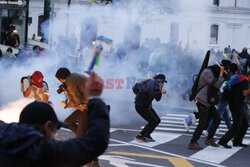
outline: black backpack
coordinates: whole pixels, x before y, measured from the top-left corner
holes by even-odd
[[[136,83],[132,88],[134,94],[137,95],[138,93],[138,92],[142,91],[147,92],[146,88],[145,87],[145,83],[150,80],[152,79],[147,79],[139,83]]]
[[[198,74],[196,78],[195,77],[195,81],[193,77],[193,81],[194,83],[191,89],[191,91],[189,95],[189,99],[190,101],[194,100],[194,99],[199,91],[205,86],[207,85],[202,86],[199,90],[198,88],[198,85],[201,74],[204,70],[204,69],[208,67],[208,64],[210,56],[210,51],[207,51],[205,58]]]

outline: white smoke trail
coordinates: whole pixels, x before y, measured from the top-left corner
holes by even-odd
[[[16,101],[11,102],[6,105],[3,105],[0,109],[0,120],[1,120],[7,123],[16,122],[18,122],[19,118],[19,116],[23,108],[28,104],[33,101],[35,100],[24,98],[26,99],[22,98]]]

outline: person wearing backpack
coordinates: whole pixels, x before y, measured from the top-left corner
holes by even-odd
[[[228,96],[229,108],[232,114],[233,123],[231,127],[226,133],[224,136],[222,136],[218,143],[220,145],[226,148],[230,149],[232,147],[227,144],[232,138],[234,138],[233,142],[233,146],[238,147],[247,147],[247,145],[242,143],[242,141],[247,131],[248,127],[248,123],[247,118],[244,111],[245,106],[245,102],[246,96],[250,95],[250,90],[248,86],[248,85],[250,81],[250,71],[249,73],[248,71],[247,76],[243,75],[233,75],[228,82],[227,87]]]
[[[32,98],[41,101],[48,102],[49,96],[49,89],[47,84],[44,80],[43,82],[43,75],[40,71],[36,71],[31,75],[33,76],[29,76],[23,77],[21,79],[21,90],[23,94],[23,96],[27,98]]]
[[[195,97],[195,102],[197,106],[199,113],[199,123],[194,132],[191,140],[189,145],[188,146],[189,149],[201,150],[203,148],[198,144],[197,140],[198,141],[201,135],[203,130],[207,128],[208,121],[209,119],[209,115],[214,119],[213,124],[211,129],[205,142],[206,145],[210,145],[214,147],[218,147],[219,145],[214,142],[213,137],[219,125],[221,120],[219,115],[215,108],[216,100],[216,93],[220,88],[222,85],[224,81],[223,73],[225,72],[224,66],[214,65],[210,66],[203,70],[199,79],[198,84],[198,90],[199,90],[196,96]]]
[[[134,85],[133,90],[136,95],[135,100],[135,108],[138,114],[144,119],[148,122],[148,123],[140,133],[136,136],[136,140],[140,141],[141,142],[152,142],[156,141],[150,135],[154,130],[160,122],[160,118],[159,117],[155,111],[152,106],[152,102],[155,98],[156,101],[160,101],[162,96],[162,94],[166,94],[166,90],[163,89],[163,84],[168,82],[165,79],[165,75],[161,74],[159,74],[155,76],[154,75],[153,79],[147,79],[141,82]]]
[[[228,109],[227,110],[228,101],[224,99],[224,88],[223,83],[221,90],[223,91],[220,94],[220,98],[219,98],[217,110],[220,116],[225,122],[228,129],[228,131],[231,127],[232,126],[231,121],[231,117],[228,115],[230,115]],[[235,75],[236,73],[237,75],[238,68],[237,64],[233,63],[231,63],[229,67],[229,72],[228,79],[225,80],[229,80],[231,76]],[[205,133],[203,131],[203,135],[204,134],[208,134],[208,130],[209,132],[211,128],[213,123],[213,119],[209,119],[211,120],[209,121],[207,131],[206,129]],[[229,82],[227,81],[223,82],[225,83]],[[227,96],[226,94],[225,96]]]

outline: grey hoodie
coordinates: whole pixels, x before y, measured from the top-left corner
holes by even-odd
[[[218,81],[215,77],[213,73],[210,69],[205,69],[202,73],[199,80],[198,87],[198,91],[201,87],[202,88],[198,93],[195,98],[195,101],[207,106],[208,107],[209,105],[207,96],[208,86],[209,85],[211,85],[219,89],[222,85],[224,81],[224,78],[219,76]],[[204,86],[205,85],[207,86]]]

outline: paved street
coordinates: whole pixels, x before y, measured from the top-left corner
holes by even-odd
[[[153,167],[190,167],[194,166],[201,167],[217,166],[240,167],[248,167],[250,163],[249,154],[250,156],[250,147],[246,148],[234,147],[231,149],[226,149],[220,146],[219,148],[204,145],[205,137],[203,135],[199,141],[200,145],[205,149],[198,151],[186,149],[191,138],[192,133],[194,130],[195,126],[191,126],[189,132],[185,129],[183,122],[184,118],[191,112],[187,109],[185,115],[185,109],[180,109],[184,112],[175,113],[175,112],[166,114],[161,116],[161,124],[156,129],[152,136],[157,142],[141,143],[135,140],[135,137],[138,133],[145,123],[135,123],[135,125],[125,125],[121,127],[111,127],[111,133],[110,144],[104,155],[100,156],[99,159],[102,167],[142,167],[146,166]],[[223,120],[216,134],[215,139],[217,142],[219,138],[227,129]],[[61,130],[59,136],[67,138],[72,135],[69,131]],[[243,143],[250,144],[250,131],[249,129]]]

